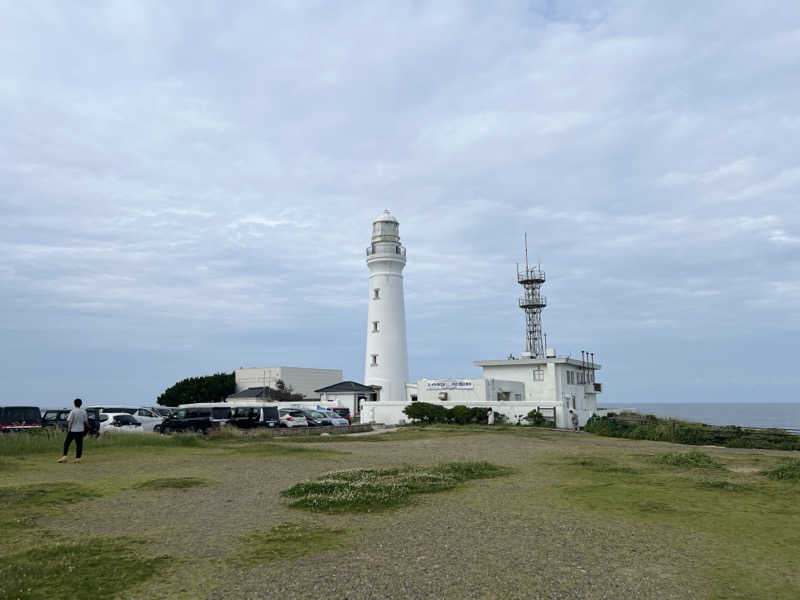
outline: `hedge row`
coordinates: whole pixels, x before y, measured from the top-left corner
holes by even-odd
[[[800,437],[779,429],[756,430],[734,426],[717,426],[660,418],[653,415],[639,415],[634,413],[610,414],[602,417],[593,416],[589,419],[584,430],[604,436],[659,441],[664,441],[694,445],[713,445],[730,447],[793,450],[800,450]]]
[[[441,405],[422,402],[414,402],[405,407],[403,412],[412,420],[427,423],[483,424],[487,423],[488,408],[484,407],[469,407],[462,405],[458,405],[449,409]],[[550,422],[546,421],[543,415],[535,410],[531,410],[524,419],[528,423],[535,426],[551,426]],[[507,416],[494,410],[495,423],[500,424],[508,422]]]
[[[459,424],[480,423],[487,423],[487,407],[470,407],[458,405],[449,409],[441,405],[423,402],[413,402],[404,408],[403,412],[412,420],[428,423],[455,423]],[[506,418],[499,413],[495,412],[495,422],[500,423]]]

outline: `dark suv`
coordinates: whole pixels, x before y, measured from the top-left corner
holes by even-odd
[[[161,433],[186,432],[199,432],[206,433],[211,428],[215,426],[212,420],[212,408],[199,407],[197,408],[180,408],[175,413],[164,419],[160,426],[156,426],[155,430]]]
[[[55,427],[61,430],[66,430],[67,421],[70,411],[69,409],[46,409],[44,414],[41,419],[41,423],[42,427]],[[88,408],[86,411],[89,418],[89,435],[99,435],[99,424],[101,420],[105,420],[101,417],[99,409],[95,408]]]
[[[280,426],[280,418],[277,406],[240,406],[231,408],[231,416],[229,424],[245,429],[264,427],[272,428],[276,428]]]
[[[8,432],[13,431],[23,431],[41,428],[41,414],[40,409],[36,407],[20,406],[10,406],[8,407],[0,407],[0,431]]]

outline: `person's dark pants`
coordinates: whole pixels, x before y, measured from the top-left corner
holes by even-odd
[[[82,458],[83,439],[86,432],[71,432],[70,430],[67,434],[64,444],[63,451],[63,455],[67,456],[71,442],[75,439],[76,449],[76,458]]]

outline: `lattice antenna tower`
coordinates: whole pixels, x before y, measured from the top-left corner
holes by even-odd
[[[517,279],[524,289],[524,296],[519,298],[519,306],[525,311],[526,331],[526,348],[525,357],[534,358],[545,358],[545,351],[541,320],[542,309],[547,305],[546,297],[541,294],[540,289],[545,281],[545,274],[541,269],[541,265],[529,266],[528,261],[527,232],[525,238],[525,268],[521,273],[517,264]]]

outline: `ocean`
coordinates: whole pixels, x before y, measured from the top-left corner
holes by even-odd
[[[800,403],[668,403],[658,404],[642,403],[629,407],[641,414],[651,414],[662,417],[670,417],[685,420],[715,425],[735,425],[745,427],[800,429]],[[609,409],[613,411],[622,409]]]

